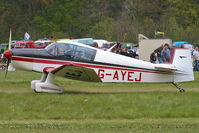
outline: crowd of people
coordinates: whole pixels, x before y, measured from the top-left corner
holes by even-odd
[[[171,58],[171,55],[173,50],[173,46],[166,43],[166,44],[163,45],[158,48],[151,53],[150,58],[151,63],[156,63],[156,60],[158,60],[158,63],[169,63]],[[184,48],[184,44],[182,44],[181,48]]]
[[[150,58],[150,62],[152,63],[156,63],[157,59],[159,63],[168,63],[170,60],[173,49],[173,47],[166,43],[166,44],[163,45],[158,48],[151,53]]]
[[[172,50],[173,52],[173,47],[170,45],[166,43],[166,44],[163,45],[158,48],[151,53],[150,58],[150,62],[155,64],[158,60],[158,63],[169,63],[171,58]],[[194,71],[199,71],[199,52],[198,47],[194,47],[196,48],[191,52],[191,56],[193,59],[193,63]],[[184,45],[182,44],[181,48],[184,48]]]

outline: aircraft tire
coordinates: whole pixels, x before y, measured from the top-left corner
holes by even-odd
[[[186,91],[184,89],[180,89],[181,94],[182,93]]]

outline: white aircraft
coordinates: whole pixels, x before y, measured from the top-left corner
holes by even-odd
[[[52,44],[48,46],[44,49],[15,49],[9,50],[5,52],[5,57],[10,60],[13,67],[17,70],[22,70],[43,73],[41,80],[33,80],[31,83],[31,88],[36,92],[63,93],[64,88],[57,85],[53,83],[55,76],[60,76],[66,78],[85,81],[100,82],[120,82],[137,83],[151,82],[158,83],[156,82],[172,83],[178,88],[181,93],[185,91],[176,84],[178,82],[190,81],[194,80],[193,69],[192,65],[190,52],[188,49],[176,48],[173,50],[172,57],[169,64],[154,64],[144,61],[102,50],[98,49],[82,44],[74,42],[64,41],[60,41]]]

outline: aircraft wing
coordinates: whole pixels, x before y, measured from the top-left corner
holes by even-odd
[[[63,77],[71,79],[86,81],[97,82],[102,82],[101,80],[94,70],[92,69],[79,66],[69,65],[63,65],[63,66],[56,68],[53,70],[51,68],[51,73],[55,74],[54,75]]]
[[[155,68],[162,71],[166,71],[170,72],[177,71],[177,70],[173,65],[169,64],[157,64],[156,63]]]

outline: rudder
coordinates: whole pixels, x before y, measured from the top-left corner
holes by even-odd
[[[193,67],[192,63],[191,54],[189,49],[181,48],[174,48],[170,62],[173,66],[174,65],[177,70],[177,71],[174,72],[174,80],[172,81],[176,82],[193,81],[194,79]]]

